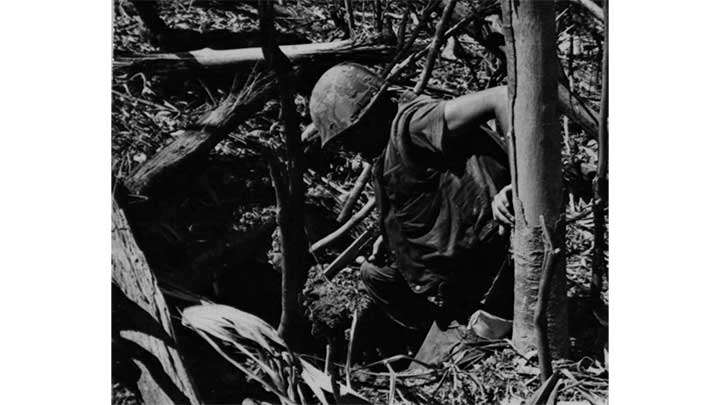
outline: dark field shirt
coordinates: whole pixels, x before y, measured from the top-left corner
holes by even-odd
[[[497,191],[510,182],[506,156],[501,144],[480,128],[470,138],[455,146],[446,135],[447,131],[444,115],[444,101],[422,96],[401,105],[393,122],[389,141],[384,153],[375,164],[375,182],[384,234],[401,274],[415,293],[432,293],[440,283],[462,283],[466,280],[479,280],[474,286],[478,294],[482,294],[498,271],[506,255],[507,239],[497,235],[498,223],[492,218],[491,203]]]

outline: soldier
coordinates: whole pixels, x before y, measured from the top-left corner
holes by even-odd
[[[387,95],[378,92],[383,81],[371,71],[360,65],[345,62],[330,69],[315,84],[310,101],[310,115],[319,132],[323,148],[343,147],[374,163],[375,190],[384,238],[389,248],[391,262],[384,267],[367,262],[361,267],[362,279],[372,299],[396,323],[410,329],[425,331],[434,319],[443,330],[453,319],[465,323],[476,309],[476,333],[487,338],[500,338],[510,333],[512,312],[512,267],[509,261],[507,227],[513,225],[509,165],[502,139],[482,123],[494,118],[500,133],[505,133],[508,118],[506,87],[497,87],[447,101],[407,93],[397,106]]]

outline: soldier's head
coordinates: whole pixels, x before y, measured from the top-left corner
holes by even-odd
[[[341,145],[348,150],[359,153],[367,159],[377,156],[387,143],[391,123],[398,108],[387,95],[378,93],[383,81],[366,67],[352,63],[343,63],[333,67],[323,74],[314,87],[310,100],[310,113],[312,120],[319,132],[323,148],[336,148]]]

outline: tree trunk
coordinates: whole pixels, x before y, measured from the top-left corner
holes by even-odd
[[[262,52],[267,65],[276,73],[281,101],[281,117],[286,153],[284,167],[278,165],[271,171],[276,194],[276,200],[278,208],[277,219],[280,230],[282,254],[282,312],[278,333],[291,347],[296,346],[305,332],[302,328],[305,322],[300,299],[307,276],[308,267],[305,258],[307,253],[308,243],[305,232],[304,209],[305,187],[303,180],[304,165],[299,120],[294,101],[294,93],[291,78],[292,71],[290,61],[277,44],[275,40],[274,12],[271,0],[259,0],[260,29],[263,34],[263,43]]]
[[[113,200],[112,215],[112,272],[113,294],[113,346],[128,356],[138,370],[137,388],[146,404],[173,404],[182,403],[199,404],[195,390],[178,352],[169,312],[162,294],[142,252],[137,246],[124,213]]]
[[[508,58],[508,78],[510,122],[510,141],[514,204],[516,222],[513,238],[515,266],[513,341],[520,351],[525,352],[536,346],[537,333],[534,320],[544,259],[549,253],[544,243],[544,236],[551,246],[559,247],[560,251],[547,270],[551,272],[549,291],[545,310],[550,353],[556,358],[566,356],[568,342],[564,247],[563,198],[561,180],[561,138],[557,108],[558,98],[558,70],[554,24],[554,3],[541,0],[507,0],[502,3]],[[544,234],[543,224],[547,224],[549,236]]]
[[[572,94],[566,85],[562,83],[558,83],[559,105],[559,109],[572,120],[584,128],[584,130],[594,137],[598,137],[598,130],[599,120],[596,113],[582,103],[582,101]],[[470,23],[466,25],[465,32],[497,57],[503,61],[507,58],[506,53],[506,46],[502,44],[498,44],[493,41],[489,40],[483,32],[482,18],[495,11],[495,1],[485,1],[475,6],[475,10],[480,10]],[[461,2],[456,5],[451,18],[451,23],[456,24],[471,15],[474,11]],[[443,4],[447,5],[450,0],[443,0]],[[495,25],[491,25],[491,29],[496,29]]]

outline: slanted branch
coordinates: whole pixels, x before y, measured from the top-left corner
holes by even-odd
[[[274,92],[275,77],[272,73],[252,73],[243,88],[234,91],[223,100],[218,107],[199,118],[193,125],[187,128],[178,135],[175,140],[134,170],[124,182],[125,187],[131,194],[140,195],[146,195],[150,193],[152,188],[165,178],[180,171],[197,158],[205,155],[211,151],[227,134],[236,129],[238,125],[260,109],[272,96]]]
[[[363,161],[363,168],[361,173],[355,182],[344,203],[340,213],[337,218],[337,222],[343,222],[347,220],[352,213],[353,208],[360,196],[365,186],[371,177],[372,171],[372,166],[370,163]]]
[[[310,248],[310,252],[314,253],[336,241],[373,211],[376,205],[376,199],[373,197],[355,214],[346,222],[336,230],[313,244]]]
[[[441,46],[445,43],[446,39],[444,36],[457,0],[450,0],[445,7],[441,18],[436,27],[436,32],[432,42],[428,56],[420,79],[417,83],[414,89],[414,94],[420,94],[426,85],[431,75],[433,67]]]

